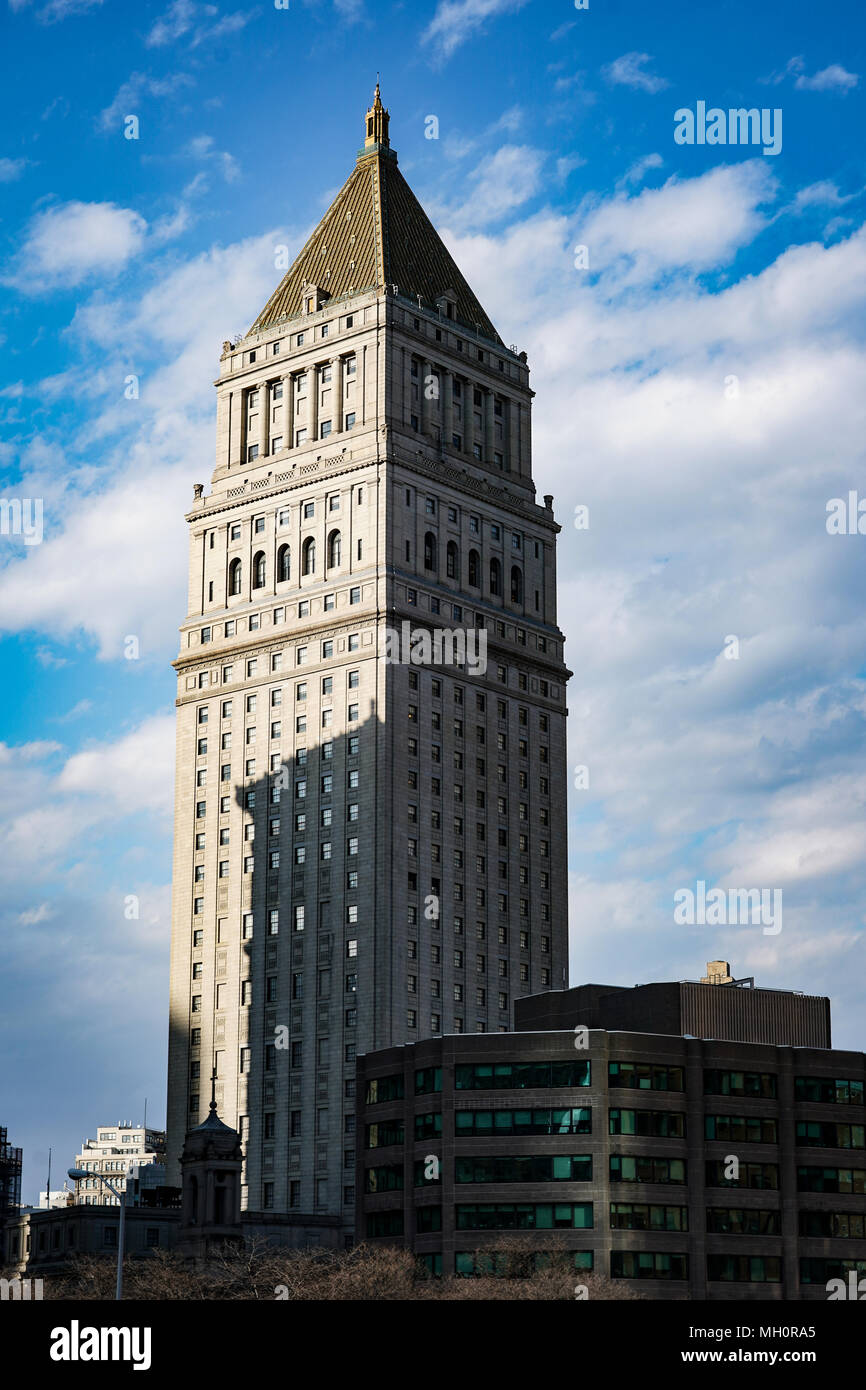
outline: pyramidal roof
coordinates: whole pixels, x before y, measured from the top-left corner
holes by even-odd
[[[419,300],[426,309],[435,309],[437,299],[447,291],[456,304],[456,320],[470,330],[501,344],[501,338],[398,168],[397,157],[389,142],[389,112],[383,107],[377,82],[373,106],[367,111],[365,144],[352,173],[249,331],[260,332],[283,320],[302,314],[304,289],[313,286],[331,301],[394,285],[402,297]]]

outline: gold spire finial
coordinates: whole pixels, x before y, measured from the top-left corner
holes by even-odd
[[[377,73],[377,80],[372,107],[368,109],[366,119],[365,150],[378,145],[390,147],[389,134],[390,113],[383,107],[380,91],[379,76]]]

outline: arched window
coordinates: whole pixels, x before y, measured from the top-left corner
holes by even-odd
[[[258,589],[265,587],[266,569],[266,564],[264,552],[257,552],[253,561],[253,588]]]
[[[277,582],[279,583],[288,581],[291,576],[291,553],[289,545],[285,544],[278,549],[277,564]]]
[[[237,558],[231,561],[229,568],[229,593],[232,597],[241,594],[242,573],[241,560]]]
[[[342,545],[340,530],[335,530],[330,533],[328,541],[328,567],[331,568],[339,567],[341,563]]]
[[[437,544],[436,537],[430,532],[426,532],[424,540],[424,569],[434,571],[438,568],[437,561]]]
[[[502,578],[501,563],[497,558],[493,558],[490,563],[490,592],[492,596],[502,597]]]
[[[474,549],[470,549],[468,559],[468,581],[469,585],[476,588],[480,588],[481,584],[481,568],[479,552]]]
[[[303,544],[302,561],[302,571],[303,575],[309,575],[315,573],[316,559],[316,546],[315,541],[312,537],[308,537]]]
[[[449,579],[459,579],[459,553],[457,545],[454,541],[449,541],[447,546],[446,559],[446,574]]]
[[[517,566],[513,566],[511,570],[511,601],[513,604],[522,605],[524,592],[523,577],[521,569]]]

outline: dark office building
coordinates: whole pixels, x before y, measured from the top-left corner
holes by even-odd
[[[693,990],[739,998],[690,1004],[693,1018],[740,1019],[747,1036],[773,1019],[775,1042],[679,1035],[665,1027],[651,1032],[593,1024],[582,1037],[574,1030],[612,995],[627,1010],[626,991],[606,990],[594,1000],[577,989],[553,997],[559,1030],[435,1038],[358,1058],[358,1197],[360,1237],[412,1246],[431,1273],[471,1274],[490,1266],[483,1253],[507,1232],[529,1233],[540,1252],[566,1246],[578,1267],[634,1282],[645,1296],[672,1299],[827,1299],[827,1280],[866,1274],[866,1148],[864,1144],[864,1054],[801,1043],[802,1032],[826,1018],[825,1001],[730,983],[695,983]],[[567,995],[577,996],[581,1005],[572,1016],[562,1006]],[[526,1000],[527,1013],[541,1001]]]
[[[591,984],[515,999],[515,1026],[518,1031],[543,1031],[584,1026],[615,1031],[620,1030],[821,1048],[831,1047],[830,999],[789,991],[755,988],[752,980],[736,981],[730,975],[727,962],[709,962],[707,975],[702,981],[659,982],[630,987]],[[707,984],[720,984],[720,988],[707,989]]]

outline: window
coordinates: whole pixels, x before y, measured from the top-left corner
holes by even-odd
[[[303,542],[302,558],[303,556],[302,571],[304,576],[315,574],[316,556],[316,544],[314,538],[309,537]]]
[[[809,1101],[822,1103],[864,1105],[864,1085],[862,1080],[807,1077],[795,1077],[795,1100],[800,1101]]]
[[[330,533],[328,540],[328,568],[334,568],[339,567],[341,563],[342,547],[341,534],[339,530],[335,530]]]
[[[229,596],[235,596],[240,595],[241,591],[241,560],[237,558],[231,561],[229,568]]]
[[[287,582],[290,578],[291,574],[291,556],[290,547],[287,543],[279,547],[277,558],[277,583]]]
[[[611,1278],[687,1280],[689,1257],[684,1253],[661,1253],[641,1251],[611,1251]]]

